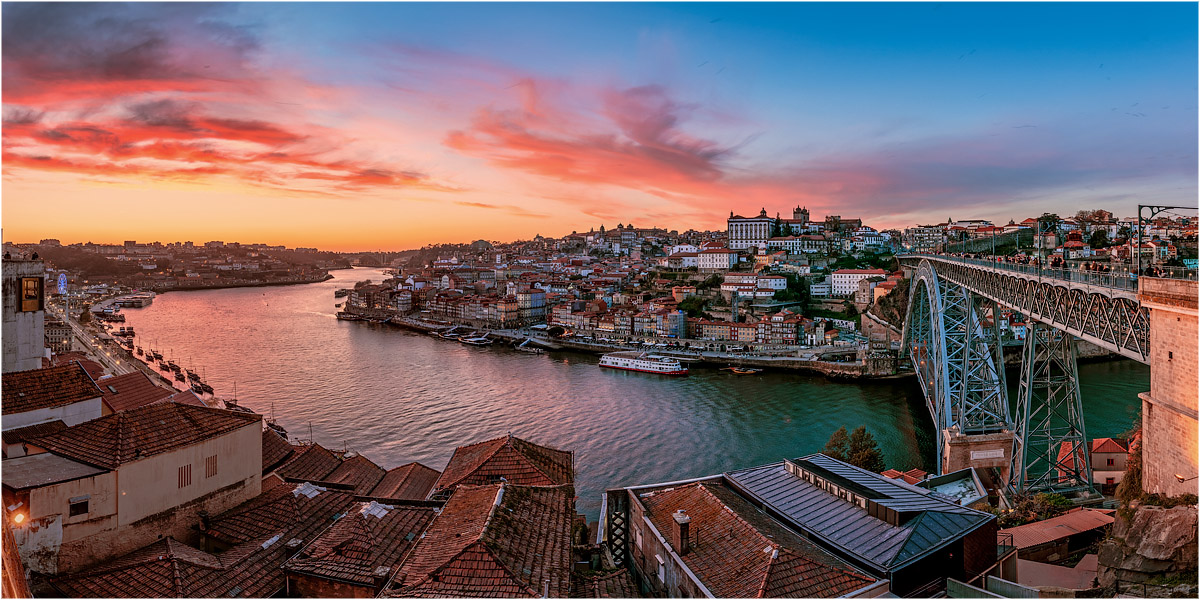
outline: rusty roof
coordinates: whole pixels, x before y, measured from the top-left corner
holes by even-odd
[[[77,361],[64,365],[32,370],[4,373],[0,382],[2,388],[2,413],[13,414],[48,408],[53,408],[91,399],[101,397],[101,391],[91,377]]]
[[[128,410],[156,402],[172,396],[175,390],[168,390],[157,385],[143,372],[139,370],[122,375],[102,379],[96,382],[101,389],[103,402],[114,412]]]
[[[394,506],[371,501],[353,504],[346,515],[338,520],[283,566],[286,571],[375,588],[377,580],[386,580],[435,517],[437,508],[431,507]]]
[[[103,468],[113,469],[125,463],[206,441],[246,426],[260,426],[261,415],[172,403],[155,403],[131,410],[119,412],[70,427],[58,433],[35,439],[32,443],[53,453]]]
[[[550,485],[573,484],[573,453],[534,444],[511,435],[457,448],[438,481],[435,489],[444,490],[459,485],[480,485],[498,482],[501,478],[518,485]]]
[[[422,500],[428,497],[441,473],[436,470],[416,462],[408,464],[389,470],[368,495],[373,497],[403,500]]]
[[[873,583],[874,579],[858,572],[850,566],[772,520],[734,492],[720,484],[695,483],[642,495],[640,499],[652,524],[669,541],[674,523],[673,512],[683,509],[690,518],[691,549],[681,559],[716,597],[838,597]]]
[[[483,486],[459,486],[397,574],[389,595],[420,597],[448,596],[459,597],[568,597],[571,569],[571,532],[574,510],[574,488],[569,485],[547,487],[506,484]]]
[[[1012,534],[1014,544],[1019,550],[1051,542],[1110,525],[1115,521],[1111,510],[1104,510],[1084,508],[1078,508],[1053,518],[1006,529],[999,530],[999,534]]]

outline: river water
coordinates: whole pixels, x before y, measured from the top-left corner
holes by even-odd
[[[689,378],[671,378],[597,368],[598,356],[566,352],[534,355],[499,347],[471,347],[384,325],[336,321],[334,290],[364,279],[383,280],[380,269],[333,270],[334,279],[317,284],[161,293],[149,308],[124,310],[141,346],[151,346],[202,374],[223,398],[235,395],[242,405],[276,419],[295,438],[311,439],[332,449],[355,449],[386,469],[415,460],[441,470],[457,446],[511,434],[534,442],[574,452],[579,510],[595,520],[604,488],[702,476],[819,451],[835,429],[865,425],[878,441],[889,467],[905,470],[915,467],[929,470],[934,454],[934,432],[916,380],[845,383],[808,375],[779,373],[739,376],[717,369],[693,368]],[[1119,435],[1131,425],[1141,404],[1136,394],[1149,389],[1149,367],[1123,360],[1080,365],[1087,433],[1091,437]]]

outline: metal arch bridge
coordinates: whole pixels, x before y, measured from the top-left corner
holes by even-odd
[[[917,268],[910,285],[908,314],[903,331],[903,351],[910,356],[938,432],[938,452],[944,454],[948,435],[983,436],[1005,432],[1014,434],[1008,461],[1006,490],[1013,494],[1029,491],[1092,492],[1089,448],[1084,428],[1075,357],[1076,337],[1141,362],[1149,362],[1149,312],[1138,304],[1136,278],[1124,272],[1103,274],[1072,270],[1051,270],[1028,265],[937,255],[902,255],[898,258],[907,268]],[[998,317],[1001,305],[1028,316],[1016,413],[1009,412]]]

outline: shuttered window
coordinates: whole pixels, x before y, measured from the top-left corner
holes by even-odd
[[[205,474],[206,479],[217,475],[218,470],[217,455],[206,457]]]
[[[192,480],[191,471],[191,466],[189,463],[188,465],[180,466],[178,470],[178,487],[181,489],[191,485]]]

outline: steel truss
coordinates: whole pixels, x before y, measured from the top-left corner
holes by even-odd
[[[1105,288],[1082,289],[1066,286],[1064,281],[994,270],[970,264],[935,258],[937,275],[1007,307],[1111,351],[1147,364],[1149,360],[1149,312],[1134,299],[1115,295]],[[926,258],[921,260],[921,266],[932,261]]]
[[[937,429],[939,453],[943,443],[943,430],[953,427],[966,434],[993,433],[1009,428],[1010,421],[998,337],[996,305],[981,298],[963,286],[941,279],[930,263],[922,262],[913,280],[908,315],[905,323],[903,349],[910,357],[925,396],[927,405]],[[984,311],[991,311],[993,329],[984,328]]]
[[[1090,450],[1085,431],[1076,364],[1075,338],[1062,330],[1037,322],[1028,325],[1023,351],[1023,357],[1009,485],[1009,494],[1045,492],[1093,492],[1090,462]]]

